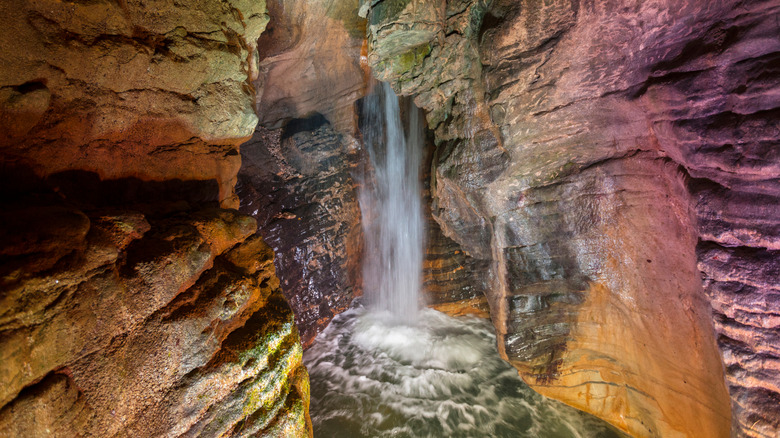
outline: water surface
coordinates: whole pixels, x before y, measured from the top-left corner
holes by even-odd
[[[431,309],[420,310],[417,325],[396,324],[397,319],[390,314],[357,307],[337,316],[304,355],[311,382],[311,413],[316,437],[451,437],[616,438],[620,436],[600,420],[535,393],[520,380],[516,370],[500,358],[496,349],[493,329],[489,321],[475,318],[453,318]]]

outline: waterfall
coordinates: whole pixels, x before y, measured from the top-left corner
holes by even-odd
[[[404,133],[398,98],[387,84],[377,84],[364,100],[362,131],[370,162],[363,176],[359,197],[365,236],[364,289],[370,309],[360,304],[336,316],[303,356],[311,381],[311,415],[315,436],[343,436],[371,438],[469,436],[523,436],[545,438],[618,438],[604,423],[579,411],[536,394],[523,383],[515,369],[499,357],[493,327],[489,321],[468,317],[455,319],[433,309],[418,309],[424,242],[420,175],[424,130],[419,110],[411,105],[407,108],[408,137]]]
[[[364,101],[363,112],[364,117],[363,136],[369,156],[371,167],[363,182],[360,194],[360,205],[363,216],[363,227],[365,239],[364,278],[365,294],[372,306],[379,310],[390,312],[394,319],[407,323],[415,322],[417,316],[423,255],[424,233],[423,226],[420,173],[424,131],[420,111],[410,103],[408,112],[409,118],[409,136],[404,135],[398,98],[388,84],[380,83]]]

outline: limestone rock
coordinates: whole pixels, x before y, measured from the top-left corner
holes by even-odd
[[[768,273],[748,281],[755,272],[773,272],[777,235],[777,157],[771,145],[777,142],[777,2],[658,2],[470,1],[362,1],[369,23],[369,62],[378,74],[425,109],[437,143],[433,184],[434,214],[444,233],[473,257],[490,262],[492,283],[487,295],[501,350],[535,389],[602,417],[636,436],[729,436],[731,414],[720,360],[724,360],[738,434],[749,436],[777,435],[777,381],[773,343],[776,280]],[[720,356],[715,341],[708,296],[713,300]],[[699,270],[705,274],[703,291]]]
[[[293,120],[281,130],[270,131],[258,126],[256,136],[242,147],[243,166],[239,176],[237,191],[242,202],[241,211],[255,217],[259,224],[258,232],[277,254],[276,269],[282,284],[282,288],[294,311],[304,346],[310,345],[317,333],[323,330],[334,316],[348,308],[353,299],[361,294],[361,260],[362,234],[356,184],[353,178],[359,157],[355,139],[335,131],[322,115],[310,118]]]
[[[422,289],[424,304],[443,312],[455,316],[469,315],[489,318],[489,308],[485,294],[491,285],[490,274],[490,260],[476,258],[467,253],[460,244],[445,235],[439,223],[435,220],[430,208],[433,203],[431,188],[431,172],[436,148],[431,137],[425,143],[423,166],[424,195],[423,200],[426,236],[425,241],[425,254],[423,262],[423,282]]]
[[[0,23],[5,30],[0,38],[0,152],[3,161],[24,161],[39,177],[74,169],[94,172],[104,180],[134,177],[143,180],[215,180],[220,187],[216,198],[227,206],[237,206],[232,190],[240,163],[236,147],[251,135],[257,120],[252,107],[253,95],[249,83],[257,76],[257,39],[268,21],[264,2],[195,0],[173,3],[165,1],[77,2],[14,0],[0,4]]]
[[[262,126],[273,129],[279,128],[291,120],[304,118],[320,114],[330,121],[339,132],[353,135],[357,128],[353,103],[365,93],[367,73],[360,65],[361,48],[365,39],[365,21],[357,15],[358,0],[326,0],[318,1],[296,0],[268,0],[267,4],[271,20],[266,31],[258,42],[261,60],[259,65],[260,75],[254,84],[257,90],[256,108]]]
[[[269,247],[255,236],[256,220],[226,207],[239,205],[233,191],[240,162],[238,145],[252,134],[256,123],[251,82],[258,76],[256,41],[268,21],[264,1],[229,0],[72,2],[13,0],[0,5],[0,154],[0,436],[310,436],[308,377],[301,360],[302,348],[291,310],[281,293]]]
[[[272,262],[272,253],[258,240],[240,243],[255,232],[254,220],[230,210],[209,210],[164,218],[147,218],[135,211],[81,211],[54,207],[46,210],[53,225],[70,224],[75,214],[87,228],[70,242],[70,251],[44,272],[34,270],[3,278],[3,308],[0,343],[0,436],[103,436],[110,433],[146,436],[174,436],[193,434],[208,436],[281,436],[310,436],[311,429],[308,418],[308,378],[302,363],[302,351],[291,311],[281,293]],[[31,254],[13,254],[14,259]],[[36,255],[37,246],[27,247]],[[41,229],[44,239],[50,230]]]

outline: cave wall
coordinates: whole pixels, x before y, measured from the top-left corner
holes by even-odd
[[[198,435],[203,436],[310,436],[308,376],[302,363],[302,348],[291,310],[282,293],[273,264],[273,251],[256,234],[256,220],[231,208],[239,206],[234,191],[240,160],[238,146],[252,135],[257,121],[252,83],[258,72],[256,41],[269,19],[263,2],[193,0],[180,2],[66,2],[18,0],[0,4],[0,164],[0,436]]]
[[[426,111],[435,142],[430,180],[431,216],[424,278],[429,302],[450,313],[485,313],[485,293],[503,354],[536,390],[594,414],[637,436],[727,436],[733,423],[736,436],[774,437],[780,428],[778,377],[778,133],[778,15],[776,1],[564,1],[276,0],[262,1],[109,2],[105,3],[11,0],[0,5],[0,160],[2,164],[0,364],[0,435],[140,433],[309,435],[307,382],[293,312],[306,344],[359,292],[360,241],[352,171],[360,159],[355,102],[365,91],[368,73],[360,58]]]
[[[257,44],[261,47],[258,67],[259,75],[253,82],[259,121],[253,136],[240,150],[243,162],[237,187],[241,211],[255,218],[259,223],[258,233],[274,250],[277,256],[275,264],[285,295],[291,304],[304,346],[308,347],[335,315],[347,309],[354,298],[362,293],[361,267],[362,235],[356,183],[353,178],[360,160],[356,102],[364,94],[368,77],[360,58],[365,32],[365,21],[357,15],[358,1],[324,1],[272,0],[267,3],[271,22]]]
[[[362,295],[362,258],[363,245],[357,187],[367,161],[359,128],[361,100],[373,80],[365,60],[365,19],[358,16],[358,1],[319,1],[275,0],[268,2],[270,22],[257,44],[261,47],[258,78],[254,81],[257,108],[260,120],[253,137],[241,147],[242,164],[237,189],[241,203],[240,211],[257,218],[259,235],[273,247],[277,256],[275,263],[285,294],[292,306],[304,346],[308,346],[337,314],[347,309],[354,299]],[[487,282],[474,272],[485,272],[485,262],[468,257],[455,241],[446,237],[428,212],[427,252],[424,269],[424,302],[449,313],[486,315],[487,307],[483,292]],[[431,143],[423,152],[428,171],[433,149]]]
[[[356,181],[354,177],[360,160],[359,146],[353,137],[337,132],[324,116],[318,114],[307,119],[294,119],[282,129],[271,131],[260,126],[251,140],[242,146],[241,152],[243,161],[237,192],[241,200],[241,211],[256,218],[259,224],[258,233],[272,247],[277,255],[275,262],[285,295],[292,306],[304,346],[308,347],[336,314],[347,310],[354,299],[362,294],[362,233]]]
[[[257,92],[256,102],[261,126],[270,129],[278,129],[292,119],[311,117],[316,113],[323,115],[339,132],[355,136],[357,127],[354,102],[363,96],[367,83],[367,72],[361,65],[360,56],[365,37],[365,20],[357,15],[358,0],[324,0],[318,1],[294,0],[271,0],[267,2],[271,21],[267,30],[257,43],[261,46],[258,78],[253,82]]]
[[[361,12],[368,18],[369,62],[379,79],[388,81],[426,110],[437,144],[433,175],[433,214],[444,232],[472,257],[489,262],[492,285],[487,294],[501,352],[535,390],[600,416],[635,436],[729,436],[733,409],[735,435],[772,437],[778,432],[776,349],[772,346],[777,334],[777,207],[778,9],[777,2],[555,1],[452,1],[382,0],[361,2]]]
[[[248,82],[257,76],[257,52],[255,43],[268,21],[264,2],[233,2],[197,1],[174,4],[165,1],[92,3],[18,0],[3,2],[1,11],[3,23],[0,87],[2,140],[4,161],[27,165],[40,177],[74,169],[93,172],[105,180],[131,177],[157,181],[177,179],[218,182],[219,198],[225,206],[236,207],[239,203],[232,191],[240,163],[236,147],[251,136],[258,119],[253,110],[253,94]]]

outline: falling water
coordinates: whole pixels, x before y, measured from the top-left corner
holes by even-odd
[[[409,136],[404,134],[398,98],[388,84],[380,83],[364,101],[364,142],[369,154],[373,178],[366,177],[360,193],[360,201],[366,245],[364,265],[364,289],[374,308],[386,311],[402,322],[409,323],[414,321],[417,316],[423,252],[423,225],[420,174],[424,130],[419,109],[409,104]]]
[[[311,415],[316,437],[522,437],[545,438],[614,438],[618,436],[603,422],[569,407],[536,394],[522,382],[515,369],[499,357],[491,323],[475,318],[453,318],[433,310],[418,308],[423,250],[423,234],[420,177],[423,130],[419,109],[409,106],[409,136],[404,136],[398,99],[387,84],[380,84],[365,101],[363,134],[371,165],[360,194],[360,200],[366,243],[364,265],[364,290],[371,305],[368,309],[358,303],[351,309],[337,316],[304,354],[304,361],[310,374],[311,390]]]

